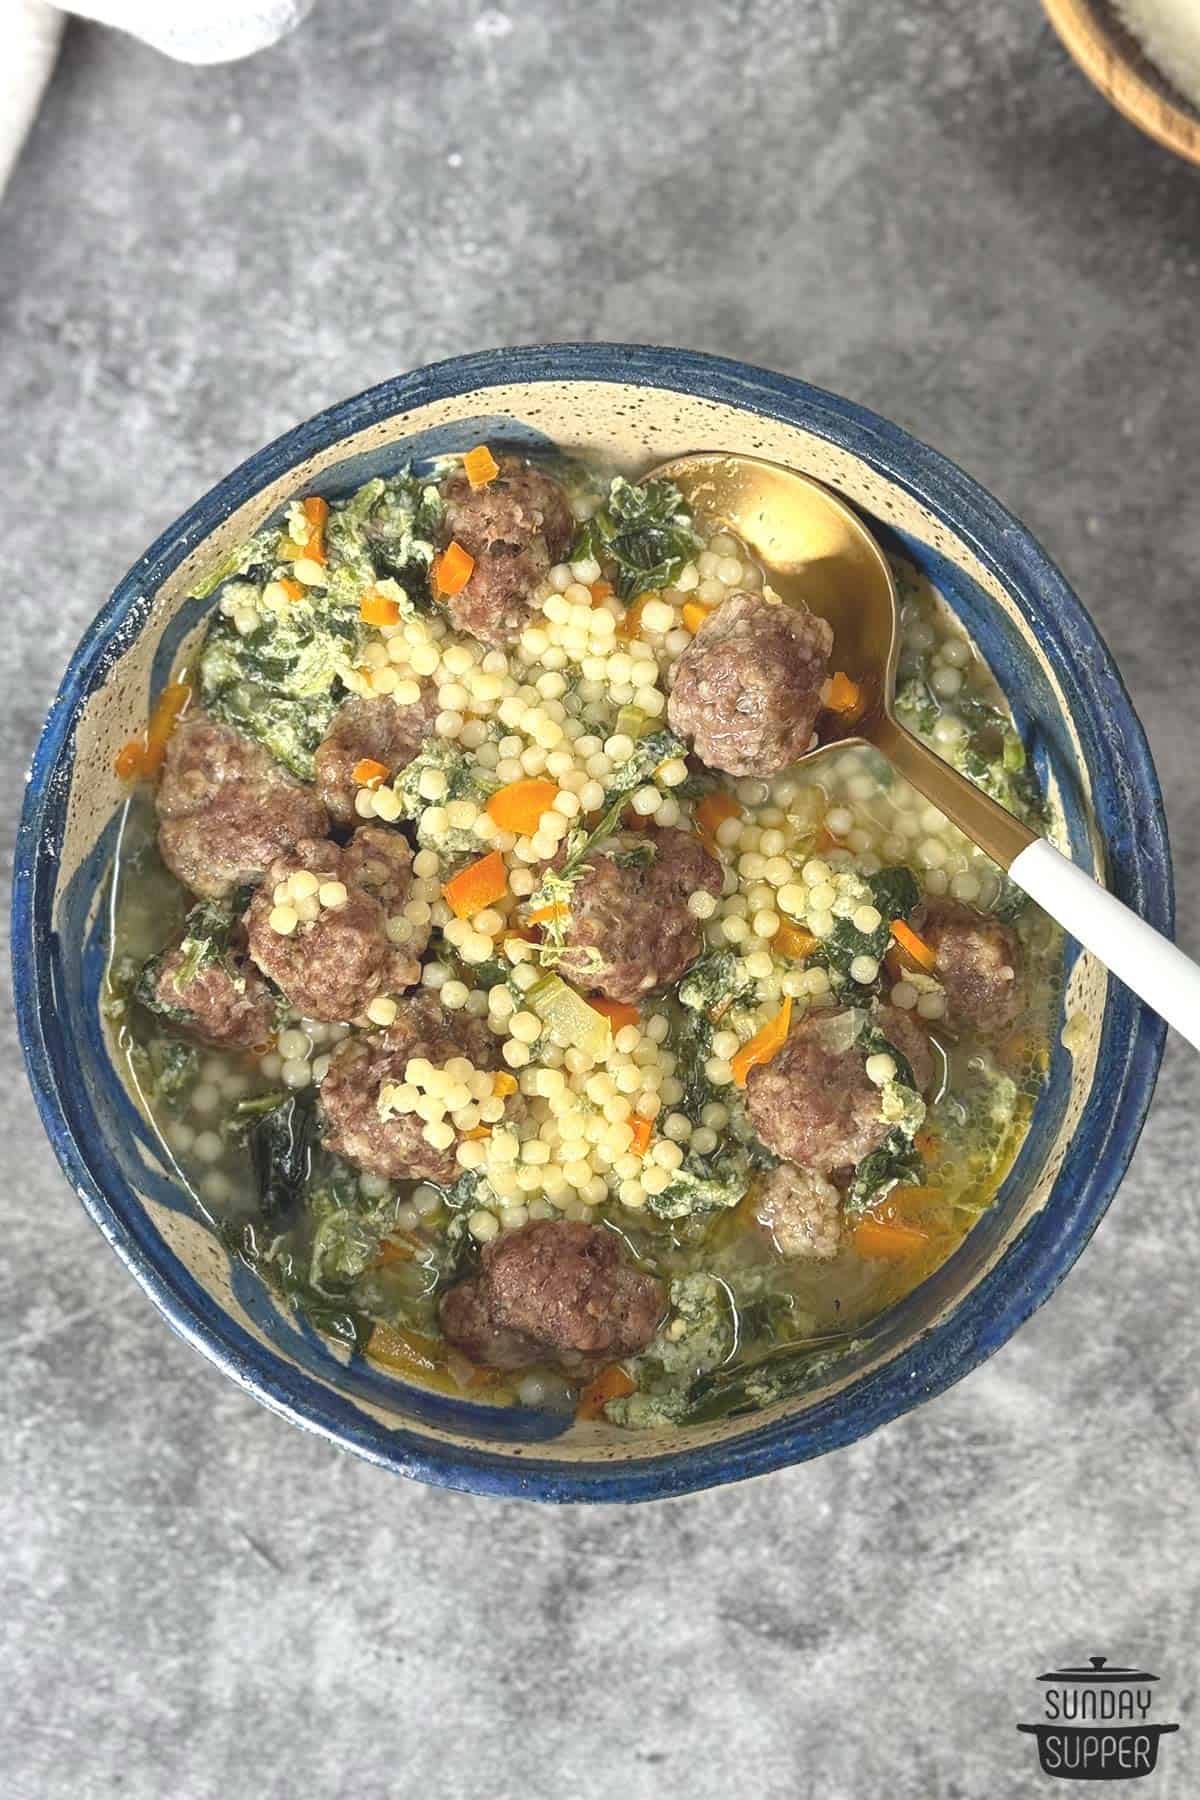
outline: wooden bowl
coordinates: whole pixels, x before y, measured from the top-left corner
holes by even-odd
[[[1044,9],[1068,52],[1107,100],[1147,135],[1185,159],[1200,165],[1200,110],[1175,89],[1148,58],[1109,0],[1043,0]]]

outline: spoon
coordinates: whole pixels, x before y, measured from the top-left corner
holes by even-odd
[[[836,713],[822,716],[821,741],[798,760],[808,764],[836,747],[869,745],[881,753],[894,769],[990,857],[1053,918],[1196,1047],[1200,1049],[1200,969],[1172,943],[901,725],[893,711],[900,634],[898,599],[890,565],[875,538],[849,506],[820,483],[791,469],[749,456],[699,452],[665,462],[643,479],[664,478],[678,487],[692,512],[727,528],[769,572],[771,586],[787,604],[806,607],[827,620],[834,631],[833,665],[858,683],[866,706],[851,722],[840,722]]]

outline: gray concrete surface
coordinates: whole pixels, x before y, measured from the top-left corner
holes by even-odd
[[[1063,563],[1115,649],[1149,729],[1166,790],[1180,880],[1182,941],[1200,952],[1195,609],[1200,586],[1200,181],[1110,113],[1058,50],[1034,2],[685,0],[663,7],[539,0],[505,13],[467,0],[325,0],[296,39],[243,66],[188,71],[99,29],[72,27],[48,101],[0,212],[0,431],[3,435],[3,773],[13,805],[45,705],[87,617],[139,550],[213,479],[289,423],[396,370],[487,344],[575,337],[676,341],[795,371],[888,413],[965,464],[1027,520]],[[169,1334],[84,1218],[52,1163],[6,1035],[0,1105],[4,1365],[0,1519],[0,1791],[14,1800],[292,1800],[292,1796],[715,1796],[737,1791],[828,1800],[1011,1800],[1044,1791],[1015,1729],[1043,1669],[1096,1651],[1161,1672],[1160,1714],[1185,1720],[1148,1792],[1179,1800],[1200,1790],[1196,1641],[1197,1063],[1173,1043],[1143,1143],[1122,1194],[1066,1288],[990,1365],[927,1408],[836,1457],[744,1487],[632,1512],[539,1509],[422,1491],[361,1465],[269,1416]]]

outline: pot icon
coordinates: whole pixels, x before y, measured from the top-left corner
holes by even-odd
[[[1157,1676],[1139,1669],[1108,1665],[1106,1656],[1091,1656],[1087,1666],[1071,1666],[1043,1674],[1037,1679],[1046,1685],[1043,1721],[1017,1724],[1018,1731],[1036,1736],[1041,1770],[1048,1776],[1078,1780],[1131,1779],[1150,1774],[1156,1767],[1160,1738],[1179,1729],[1177,1723],[1151,1723],[1149,1716]]]

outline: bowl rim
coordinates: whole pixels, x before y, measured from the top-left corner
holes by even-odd
[[[1173,882],[1161,793],[1146,738],[1113,660],[1085,609],[1032,535],[988,493],[940,454],[870,410],[792,377],[707,353],[648,345],[570,343],[502,348],[456,357],[395,377],[320,412],[252,454],[175,521],[133,565],[85,631],[56,693],[34,755],[24,797],[14,862],[12,952],[18,1031],[38,1111],[61,1166],[97,1226],[175,1331],[271,1409],[382,1466],[433,1485],[480,1493],[555,1501],[634,1501],[678,1495],[775,1470],[854,1441],[951,1385],[997,1350],[1058,1286],[1088,1241],[1126,1170],[1152,1098],[1166,1026],[1116,981],[1109,983],[1103,1026],[1109,1101],[1087,1140],[1077,1128],[1048,1202],[949,1314],[890,1360],[794,1416],[760,1422],[714,1442],[617,1461],[527,1460],[383,1424],[252,1336],[209,1296],[164,1240],[55,1074],[47,1042],[57,1022],[51,953],[53,891],[78,711],[121,649],[120,633],[137,601],[158,588],[189,552],[238,507],[313,454],[399,412],[503,385],[592,382],[671,390],[729,405],[813,433],[864,462],[943,521],[1005,587],[1035,599],[1059,634],[1049,643],[1069,692],[1104,717],[1113,778],[1096,798],[1116,811],[1127,834],[1109,840],[1110,886],[1157,928],[1171,934],[1174,918]]]
[[[1090,0],[1043,0],[1044,11],[1067,53],[1105,99],[1134,126],[1185,161],[1200,165],[1200,114],[1171,98],[1178,91],[1127,30],[1121,29],[1119,21],[1112,20],[1109,7],[1102,11]],[[1142,71],[1143,67],[1152,71],[1162,85],[1157,87]],[[1179,93],[1179,102],[1187,98]]]

